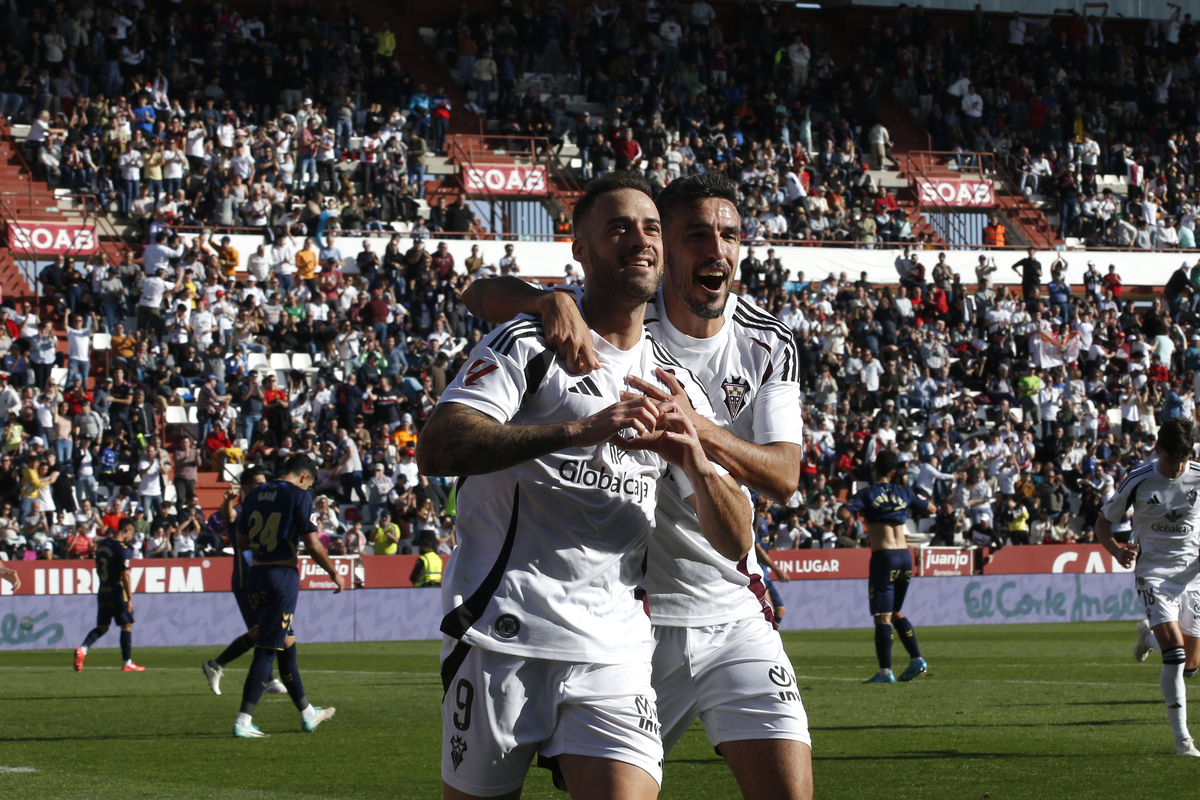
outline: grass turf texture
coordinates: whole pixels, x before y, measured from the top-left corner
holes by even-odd
[[[337,707],[337,716],[310,736],[299,732],[299,716],[287,696],[265,696],[253,719],[272,738],[246,741],[229,738],[250,656],[226,668],[221,698],[210,694],[199,665],[221,648],[136,648],[134,656],[146,673],[122,673],[117,649],[93,649],[82,674],[72,673],[70,650],[0,653],[0,796],[35,800],[39,798],[388,798],[440,798],[440,689],[436,642],[344,644],[300,644],[299,661],[308,693],[314,704]],[[798,677],[815,744],[813,765],[818,798],[1116,798],[1195,795],[1200,760],[1173,756],[1172,739],[1159,688],[1159,657],[1137,665],[1130,655],[1136,627],[1121,622],[963,627],[918,627],[918,636],[931,671],[910,684],[860,685],[875,669],[871,630],[788,632],[783,637]],[[697,722],[667,759],[662,798],[739,798],[735,781]],[[551,787],[547,772],[534,768],[525,787],[526,798],[566,798]],[[1188,681],[1194,709],[1200,709],[1199,678]],[[894,649],[898,673],[908,662],[898,642]],[[1193,710],[1193,730],[1200,734],[1200,712]]]

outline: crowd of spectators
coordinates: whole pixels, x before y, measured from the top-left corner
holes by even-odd
[[[670,2],[622,3],[600,0],[584,4],[549,2],[538,11],[528,4],[496,15],[463,7],[453,27],[441,31],[441,53],[456,69],[462,89],[475,91],[475,104],[498,135],[544,137],[559,150],[569,140],[578,148],[579,174],[585,180],[615,169],[641,169],[656,189],[682,175],[714,170],[739,183],[745,239],[854,243],[865,247],[914,241],[912,226],[894,195],[880,189],[868,172],[889,165],[891,139],[876,110],[882,79],[861,64],[838,65],[829,53],[829,35],[820,23],[795,22],[779,4],[740,2],[719,19],[712,5],[701,0],[682,10]],[[552,74],[561,85],[544,97],[535,85],[518,92],[517,77],[528,71]],[[604,112],[580,113],[568,101],[577,95]]]
[[[920,5],[873,16],[859,55],[916,111],[936,150],[991,153],[1026,193],[1049,202],[1062,235],[1082,238],[1089,247],[1195,248],[1194,211],[1198,208],[1196,180],[1200,165],[1200,137],[1195,103],[1200,50],[1200,26],[1176,4],[1164,3],[1162,20],[1110,20],[1106,3],[1087,3],[1083,13],[1066,9],[1050,17],[983,14],[978,5],[971,16],[928,15]],[[1099,176],[1116,177],[1117,193],[1097,185]]]
[[[1032,251],[1013,264],[982,257],[974,266],[940,252],[929,273],[912,265],[920,254],[907,252],[898,257],[899,288],[874,286],[863,277],[852,283],[844,273],[810,281],[803,276],[772,289],[763,279],[751,292],[796,334],[804,393],[805,445],[801,488],[785,507],[759,506],[762,523],[777,547],[856,546],[866,542],[860,523],[837,519],[835,489],[871,480],[869,466],[881,447],[897,450],[909,483],[936,500],[938,511],[930,526],[933,544],[972,543],[985,546],[1093,541],[1096,517],[1126,471],[1151,455],[1157,429],[1166,418],[1194,418],[1200,378],[1200,264],[1185,264],[1171,276],[1164,295],[1140,304],[1127,297],[1118,272],[1089,262],[1082,287],[1065,283],[1066,260],[1044,265]],[[764,271],[752,254],[742,265],[742,278]],[[1118,538],[1129,536],[1127,519],[1114,527]]]
[[[328,536],[332,553],[414,553],[424,541],[446,553],[454,545],[451,485],[418,474],[412,452],[420,427],[469,351],[488,327],[469,313],[458,298],[475,277],[521,272],[514,244],[495,264],[485,263],[477,248],[458,264],[441,242],[428,249],[421,238],[403,248],[398,234],[378,253],[367,238],[358,252],[342,254],[329,234],[319,246],[311,237],[297,242],[287,235],[248,254],[238,253],[225,236],[220,243],[161,230],[139,260],[129,250],[127,262],[112,266],[102,254],[89,264],[58,258],[41,272],[41,281],[66,326],[69,353],[58,353],[54,321],[23,302],[6,301],[0,340],[0,428],[4,433],[4,457],[0,460],[1,550],[10,557],[87,556],[107,513],[136,515],[135,553],[152,556],[219,552],[229,545],[229,533],[219,514],[202,512],[196,496],[197,472],[211,470],[228,479],[248,463],[274,470],[291,453],[309,453],[321,464],[315,489],[321,533]],[[194,407],[192,422],[169,425],[172,415]],[[92,351],[98,333],[112,336],[109,350]]]
[[[152,223],[262,228],[300,224],[356,231],[389,229],[392,221],[415,222],[425,188],[427,159],[443,150],[452,101],[439,87],[416,85],[404,67],[388,22],[374,30],[359,23],[353,3],[327,11],[311,8],[241,15],[233,5],[201,6],[160,15],[153,9],[87,5],[31,7],[27,16],[8,13],[6,60],[0,67],[0,112],[13,121],[30,122],[26,152],[37,170],[54,186],[97,198],[101,209],[142,222],[142,233]],[[479,228],[468,209],[460,209],[441,229],[466,234]]]
[[[58,260],[39,276],[56,310],[6,303],[0,365],[0,551],[12,558],[88,556],[96,535],[123,513],[139,520],[135,551],[148,557],[220,552],[230,540],[222,519],[196,502],[197,474],[251,464],[273,468],[290,453],[307,452],[319,461],[318,521],[333,553],[392,553],[454,546],[452,487],[418,474],[411,453],[423,421],[486,328],[459,301],[471,279],[520,272],[513,245],[495,267],[473,252],[461,265],[427,234],[469,232],[471,212],[439,202],[413,236],[362,240],[361,252],[341,252],[332,234],[381,221],[419,196],[424,177],[412,154],[438,151],[449,99],[406,82],[389,31],[280,15],[240,18],[228,8],[161,19],[56,7],[20,19],[15,74],[37,75],[59,35],[72,92],[43,92],[31,78],[0,86],[1,110],[35,117],[31,138],[50,174],[145,218],[146,248],[120,264]],[[546,136],[579,144],[584,178],[622,167],[644,168],[654,185],[710,168],[737,180],[741,191],[746,252],[739,288],[797,334],[807,431],[802,485],[787,507],[758,507],[777,546],[859,546],[865,541],[858,522],[837,520],[835,491],[866,479],[877,448],[897,448],[913,482],[939,502],[934,541],[987,544],[1086,540],[1115,479],[1147,454],[1160,420],[1193,412],[1200,357],[1200,270],[1181,269],[1150,309],[1127,301],[1117,272],[1090,267],[1080,295],[1063,281],[1061,259],[1044,270],[1034,252],[1014,265],[960,264],[917,243],[895,196],[873,185],[865,167],[887,168],[890,139],[874,108],[890,68],[889,49],[950,59],[938,70],[987,83],[983,63],[1027,66],[1018,48],[982,48],[976,61],[904,8],[895,26],[878,25],[870,57],[845,68],[834,64],[820,24],[783,28],[775,5],[745,3],[723,26],[695,2],[685,20],[667,3],[599,3],[510,10],[494,21],[464,9],[443,52],[501,127],[533,118]],[[821,280],[789,275],[768,245],[772,239],[852,241],[861,246],[896,245],[899,290],[833,275]],[[514,96],[512,76],[532,68],[566,73],[567,89],[607,108],[603,119],[571,115],[561,97]],[[240,254],[222,234],[180,235],[178,227],[199,222],[262,227],[264,244]],[[1155,128],[1087,125],[1105,160],[1116,136],[1150,153]],[[1035,133],[988,112],[991,92],[972,135],[1020,138]],[[195,424],[166,426],[173,409],[195,405]],[[98,331],[112,336],[103,371],[91,345]],[[311,128],[334,158],[298,149]],[[1049,70],[1033,86],[1059,92],[1062,70]],[[52,317],[64,323],[70,352],[60,357]],[[1030,174],[1030,191],[1042,192],[1041,175]]]

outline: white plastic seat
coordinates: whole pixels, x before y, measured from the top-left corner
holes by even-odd
[[[106,351],[110,349],[112,338],[111,334],[105,333],[94,333],[92,339],[91,345],[93,351]]]
[[[252,352],[247,355],[247,371],[266,370],[270,369],[270,362],[265,354]]]
[[[167,425],[185,425],[189,423],[187,411],[184,406],[172,405],[167,405],[165,419]]]
[[[52,367],[51,377],[54,384],[61,388],[66,388],[69,372],[68,368],[62,367]]]
[[[198,405],[187,406],[187,424],[199,425],[198,412]]]
[[[288,370],[292,369],[292,365],[291,360],[286,353],[271,353],[269,363],[270,368],[276,370]]]

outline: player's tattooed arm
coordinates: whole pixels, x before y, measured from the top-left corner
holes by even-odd
[[[473,315],[493,323],[504,323],[521,314],[539,317],[543,325],[543,336],[548,346],[556,352],[566,369],[576,374],[587,374],[601,366],[594,352],[591,333],[572,296],[563,292],[536,289],[518,278],[504,276],[474,281],[463,293],[463,300]]]
[[[463,476],[495,472],[538,457],[571,447],[592,446],[608,440],[630,426],[641,433],[653,429],[658,416],[658,409],[648,398],[640,397],[619,402],[590,417],[575,421],[542,425],[524,425],[501,422],[490,416],[460,403],[441,403],[430,416],[418,440],[416,456],[419,470],[425,475],[448,476]]]

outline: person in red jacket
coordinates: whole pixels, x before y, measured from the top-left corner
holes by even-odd
[[[1123,285],[1120,277],[1116,272],[1115,265],[1109,264],[1108,272],[1102,280],[1102,285],[1104,289],[1111,290],[1113,298],[1120,299],[1123,293]]]
[[[616,136],[614,147],[617,158],[617,170],[637,169],[643,157],[643,152],[641,146],[633,137],[633,129],[626,128]]]

